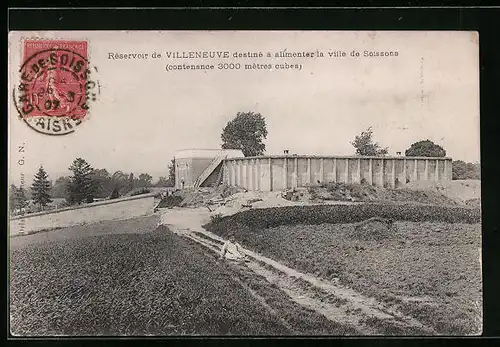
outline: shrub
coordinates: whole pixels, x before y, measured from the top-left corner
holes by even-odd
[[[217,223],[223,218],[222,214],[218,213],[220,214],[211,215],[210,218],[212,223]]]
[[[182,196],[172,195],[171,196],[167,196],[163,198],[157,206],[157,208],[169,208],[173,207],[180,206],[183,200]]]
[[[146,188],[143,188],[141,189],[131,193],[130,196],[135,196],[143,194],[147,194],[150,193],[150,190]]]
[[[452,162],[452,179],[455,180],[477,179],[481,179],[480,164],[467,163],[461,160],[457,160]]]
[[[67,200],[66,199],[60,203],[58,207],[61,209],[62,208],[70,207],[71,205],[71,203]]]
[[[405,156],[413,156],[434,157],[446,157],[446,151],[440,146],[429,140],[422,140],[424,141],[419,141],[412,144],[405,152]]]
[[[120,194],[119,195],[119,191],[117,187],[115,187],[112,192],[110,196],[110,199],[114,199],[119,198]]]

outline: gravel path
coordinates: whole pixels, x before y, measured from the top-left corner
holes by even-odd
[[[326,281],[318,278],[313,275],[298,271],[274,260],[246,249],[243,251],[254,260],[247,265],[257,274],[265,278],[270,283],[276,285],[294,301],[302,306],[315,311],[331,321],[352,326],[361,334],[372,335],[382,334],[413,335],[433,335],[434,331],[417,320],[392,309],[374,299],[334,282]],[[215,252],[219,250],[224,239],[200,227],[207,221],[208,215],[207,210],[200,208],[193,209],[177,209],[164,211],[160,222],[169,227],[173,232],[193,240]],[[379,327],[368,326],[365,321],[376,321]],[[333,302],[328,302],[327,297],[334,298]],[[318,297],[317,292],[323,292]]]

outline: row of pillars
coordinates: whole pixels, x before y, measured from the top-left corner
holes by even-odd
[[[261,169],[262,161],[266,161],[269,183],[269,190],[273,190],[274,175],[273,168],[273,159],[269,158],[263,159],[257,158],[255,159],[243,159],[231,160],[231,170],[228,169],[228,159],[224,163],[224,181],[230,184],[244,187],[253,190],[261,190],[263,185],[261,174]],[[299,158],[287,158],[285,157],[283,161],[282,180],[284,188],[294,188],[298,187],[298,162]],[[374,182],[373,159],[369,158],[367,183],[371,185],[375,184],[381,186],[385,184],[384,175],[385,177],[384,161],[391,161],[392,165],[391,169],[390,180],[387,182],[389,186],[394,187],[398,178],[396,174],[396,161],[402,159],[385,159],[381,158],[382,164],[380,168],[379,176],[383,182]],[[348,183],[350,172],[349,162],[354,159],[333,158],[333,167],[332,172],[334,178],[330,181]],[[449,174],[448,160],[435,159],[434,176],[434,180],[439,180],[439,163],[441,160],[444,164],[443,174],[440,179],[450,179]],[[400,176],[406,184],[407,170],[407,160],[414,160],[412,181],[417,179],[418,171],[418,159],[407,159],[403,159],[403,171]],[[367,159],[357,158],[356,174],[352,176],[352,183],[361,183],[363,177],[361,169],[361,161]],[[311,165],[311,158],[307,158],[306,177],[309,184],[315,183]],[[425,159],[424,174],[420,178],[424,180],[429,180],[429,161],[434,159]],[[294,165],[291,187],[288,186],[289,160],[294,160]],[[345,161],[343,177],[339,180],[337,166],[338,160]],[[324,158],[321,158],[319,172],[320,182],[325,182],[324,167]],[[244,176],[242,170],[246,170]],[[235,170],[239,170],[238,175]]]

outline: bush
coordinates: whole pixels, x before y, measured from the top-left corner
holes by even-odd
[[[119,190],[115,187],[112,192],[110,196],[110,199],[114,199],[119,198],[120,194],[119,195]]]
[[[141,189],[131,193],[130,196],[135,196],[143,194],[147,194],[150,193],[150,190],[146,188],[143,188]]]
[[[59,209],[69,207],[71,206],[71,202],[70,204],[66,198],[64,201],[62,201],[59,205]]]
[[[433,157],[446,157],[446,151],[440,146],[429,140],[422,140],[424,141],[419,141],[412,144],[405,152],[405,156],[412,156]]]
[[[183,200],[182,196],[172,195],[171,196],[167,196],[163,198],[157,206],[157,208],[167,208],[176,207],[180,206]]]
[[[455,180],[478,179],[481,179],[480,164],[467,163],[461,160],[457,160],[452,162],[452,179]]]
[[[222,214],[218,213],[220,214],[211,215],[210,218],[212,223],[217,223],[223,218]]]

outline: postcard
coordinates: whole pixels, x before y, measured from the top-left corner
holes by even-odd
[[[479,34],[471,31],[15,31],[9,33],[8,69],[9,181],[9,324],[11,336],[392,336],[480,335],[482,331],[481,204],[479,113]]]

